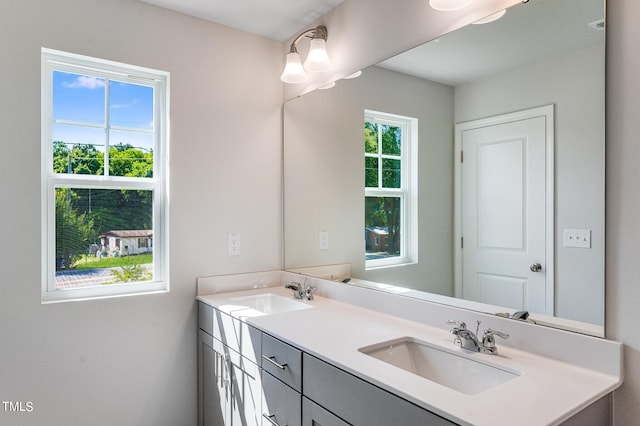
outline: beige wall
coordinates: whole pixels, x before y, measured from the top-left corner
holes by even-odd
[[[282,87],[279,81],[282,61],[280,43],[129,0],[0,0],[0,180],[0,323],[0,401],[33,401],[33,412],[10,415],[0,406],[0,424],[59,425],[194,425],[196,421],[196,276],[276,269],[281,267],[281,115]],[[40,50],[41,46],[169,71],[171,75],[171,249],[171,293],[163,294],[45,305],[40,305]],[[242,234],[241,256],[231,258],[226,255],[226,233]]]
[[[640,301],[640,269],[638,265],[640,250],[637,240],[640,235],[640,175],[638,164],[640,157],[640,144],[638,140],[638,120],[640,116],[640,57],[636,54],[640,40],[640,28],[636,22],[640,14],[640,3],[636,0],[616,0],[607,2],[607,100],[606,198],[606,336],[625,343],[625,382],[619,390],[614,393],[613,405],[614,425],[621,426],[637,424],[640,417],[640,317],[637,312]]]

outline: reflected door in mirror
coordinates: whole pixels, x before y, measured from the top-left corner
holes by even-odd
[[[469,122],[457,127],[462,149],[461,164],[460,210],[461,224],[462,297],[466,299],[549,315],[553,315],[552,295],[553,291],[553,278],[546,273],[546,268],[537,269],[529,267],[536,263],[546,264],[548,242],[546,229],[551,220],[547,215],[547,202],[553,187],[547,187],[547,175],[552,157],[547,155],[550,145],[553,106]]]

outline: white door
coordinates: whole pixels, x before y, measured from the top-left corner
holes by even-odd
[[[460,163],[456,168],[456,239],[456,295],[465,299],[520,310],[553,315],[553,105],[456,125],[456,151],[461,150]]]

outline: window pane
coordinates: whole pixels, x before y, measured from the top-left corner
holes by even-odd
[[[382,162],[383,169],[382,174],[383,174],[382,179],[383,179],[382,186],[385,188],[401,188],[401,161],[392,159],[383,159]]]
[[[153,198],[153,191],[134,190],[67,188],[57,187],[55,191],[55,238],[56,268],[55,289],[98,286],[124,282],[148,281],[152,279],[153,216],[152,212]]]
[[[110,81],[110,126],[123,127],[134,129],[153,130],[153,115],[154,111],[153,106],[154,95],[152,87],[114,81]]]
[[[371,188],[378,188],[379,184],[378,157],[365,157],[365,186]]]
[[[105,80],[100,78],[54,71],[53,74],[53,120],[63,120],[93,124],[104,125],[105,109]]]
[[[71,125],[55,124],[53,127],[53,167],[55,173],[87,174],[96,175],[102,175],[104,171],[104,156],[105,136],[104,129]]]
[[[146,177],[150,178],[153,177],[153,135],[151,134],[136,132],[118,131],[110,130],[109,169],[110,176]]]
[[[382,153],[386,155],[401,155],[401,148],[402,132],[401,128],[393,126],[385,125],[381,125],[382,139]]]
[[[401,197],[365,197],[365,226],[366,260],[400,256],[401,238]]]
[[[378,153],[378,125],[375,123],[365,121],[364,125],[365,147],[365,153]]]

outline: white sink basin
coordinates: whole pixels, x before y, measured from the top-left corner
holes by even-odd
[[[400,338],[365,347],[359,349],[360,352],[454,390],[467,394],[478,394],[507,381],[518,377],[520,373],[468,357],[454,350],[450,351],[429,344],[410,337]],[[472,354],[474,358],[476,354]]]
[[[229,299],[233,303],[221,306],[220,309],[234,316],[238,316],[249,317],[275,314],[279,313],[312,308],[312,305],[290,298],[271,293],[265,293],[255,295],[236,297]]]

